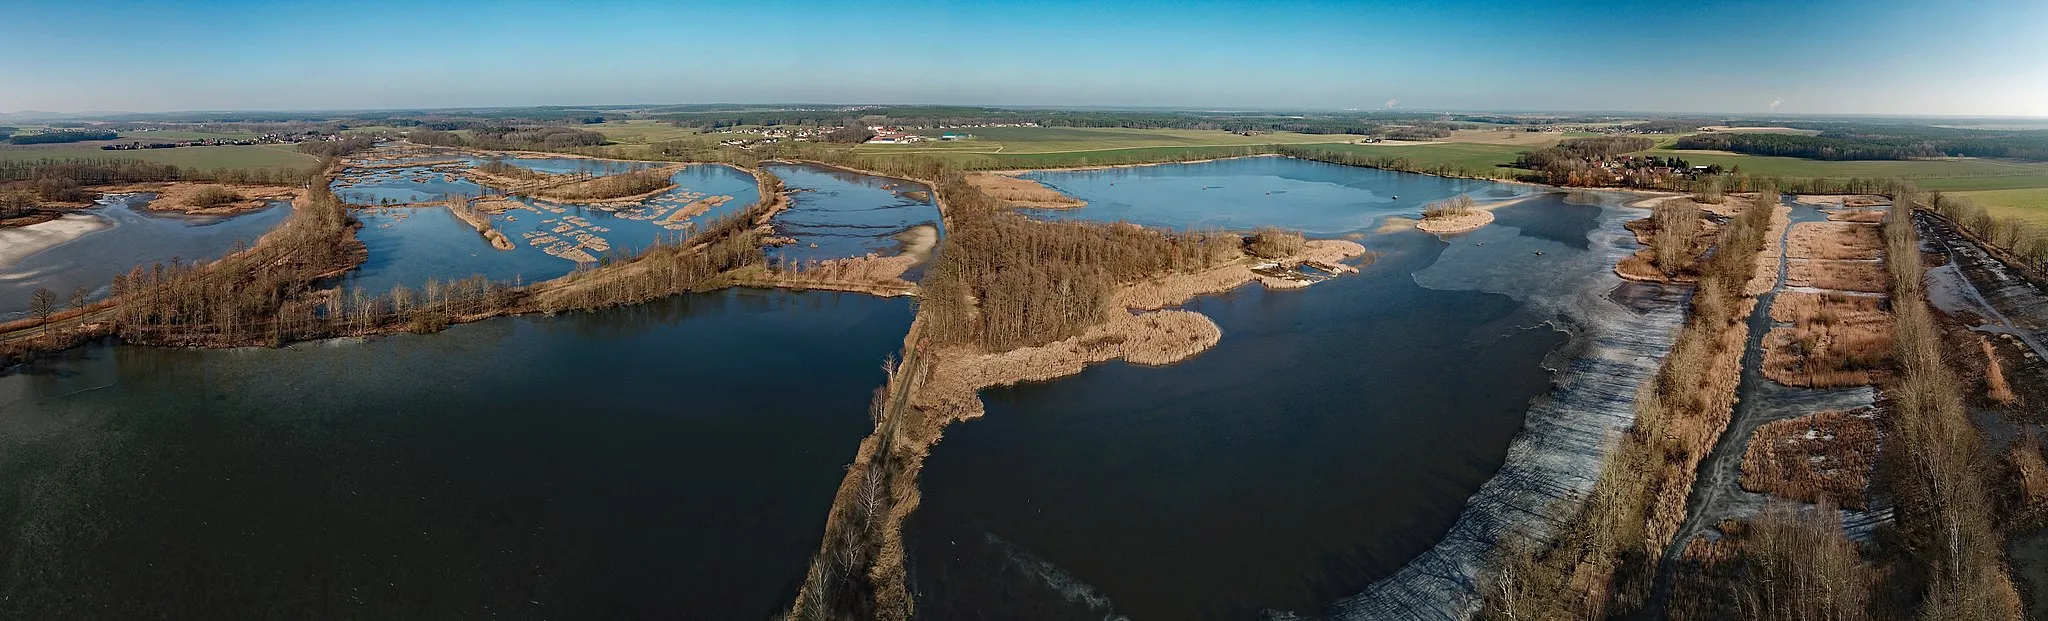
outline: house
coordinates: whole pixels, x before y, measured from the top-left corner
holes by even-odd
[[[907,144],[921,141],[925,138],[921,136],[910,134],[891,132],[882,132],[877,134],[865,142],[868,144]]]

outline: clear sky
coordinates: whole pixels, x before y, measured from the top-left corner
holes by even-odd
[[[204,3],[0,0],[0,111],[280,110],[716,102],[915,103],[1236,108],[1567,110],[1754,113],[1799,113],[2048,115],[2048,0],[1632,0],[1137,2],[838,2],[733,0],[721,2],[287,2],[218,0]]]

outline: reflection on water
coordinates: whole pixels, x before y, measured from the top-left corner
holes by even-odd
[[[92,346],[36,373],[0,377],[0,559],[0,618],[143,618],[171,611],[202,611],[214,618],[325,616],[372,618],[662,618],[765,619],[789,603],[819,542],[821,525],[846,463],[869,426],[864,413],[871,389],[883,382],[879,362],[898,347],[912,315],[908,302],[846,294],[738,290],[591,314],[492,320],[432,335],[303,344],[283,349],[201,350]]]
[[[113,277],[140,265],[171,262],[174,258],[186,263],[211,260],[233,251],[237,243],[251,244],[289,217],[291,210],[284,202],[263,209],[229,217],[184,215],[146,211],[153,194],[110,195],[99,202],[100,206],[87,211],[114,225],[28,256],[11,265],[0,266],[0,322],[26,315],[32,291],[48,287],[62,298],[80,286],[89,289],[94,300],[107,296]]]

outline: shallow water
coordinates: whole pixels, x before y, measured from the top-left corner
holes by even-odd
[[[439,200],[452,195],[478,196],[491,190],[457,174],[456,167],[426,165],[412,167],[349,171],[349,177],[357,178],[353,185],[344,185],[346,179],[337,179],[329,188],[344,200],[359,205],[403,204]],[[571,158],[518,158],[507,157],[494,159],[539,172],[554,174],[586,174],[600,177],[658,166],[656,162],[648,162]],[[465,155],[457,157],[426,156],[393,161],[443,162],[453,159],[470,166],[480,165],[491,159]]]
[[[1676,323],[1684,292],[1619,292],[1611,261],[1635,249],[1617,197],[1551,195],[1500,209],[1498,224],[1446,241],[1411,231],[1368,237],[1365,244],[1383,255],[1364,272],[1289,293],[1247,288],[1187,305],[1216,319],[1225,336],[1214,350],[1164,369],[1109,363],[1054,382],[986,391],[989,416],[952,427],[925,464],[923,501],[908,532],[921,611],[931,618],[956,618],[978,610],[981,618],[1248,618],[1285,612],[1367,619],[1453,617],[1473,598],[1470,576],[1496,536],[1542,504],[1583,492],[1591,477],[1569,475],[1596,460],[1606,438],[1626,425],[1636,379],[1646,376]],[[1389,213],[1377,204],[1336,202],[1323,195],[1298,206],[1249,214],[1223,206],[1187,205],[1235,228],[1260,224],[1267,213],[1314,214],[1323,231],[1360,229]],[[1092,204],[1064,217],[1088,217],[1104,197],[1079,193]],[[1349,192],[1341,171],[1322,171],[1336,187]],[[1555,484],[1525,475],[1553,472],[1564,475]],[[1183,194],[1167,191],[1150,200],[1175,201]]]
[[[25,316],[33,290],[48,287],[63,300],[76,288],[86,287],[94,300],[107,296],[113,277],[137,266],[178,259],[184,262],[211,260],[232,252],[238,242],[251,244],[289,217],[292,209],[285,203],[229,217],[184,215],[146,211],[153,194],[110,195],[87,212],[113,225],[25,257],[11,265],[0,266],[0,322]]]
[[[1346,166],[1284,157],[1248,157],[1196,163],[1090,170],[1028,172],[1022,176],[1088,201],[1085,208],[1065,210],[1033,210],[1033,216],[1054,219],[1121,220],[1143,225],[1182,229],[1246,229],[1267,225],[1314,234],[1335,235],[1370,228],[1387,216],[1419,217],[1425,204],[1465,193],[1482,202],[1532,195],[1538,188],[1480,180],[1463,180]]]
[[[355,212],[365,225],[357,234],[370,252],[364,265],[344,277],[344,284],[376,294],[397,285],[418,288],[429,278],[445,281],[481,274],[495,281],[532,283],[559,277],[578,268],[575,261],[545,253],[548,242],[536,246],[531,235],[546,234],[565,241],[571,238],[553,229],[565,226],[604,238],[614,253],[629,254],[657,240],[687,237],[695,227],[758,202],[759,191],[753,176],[743,171],[719,164],[688,167],[671,178],[681,187],[642,201],[639,207],[604,209],[525,198],[516,200],[535,209],[515,209],[492,217],[494,225],[515,244],[512,250],[496,250],[471,227],[443,207],[362,209]],[[725,204],[689,220],[691,228],[670,228],[649,215],[679,208],[692,193],[732,196]],[[602,230],[565,223],[570,215]],[[604,252],[588,251],[595,258],[603,258]]]
[[[599,313],[490,320],[431,335],[303,344],[283,349],[202,350],[93,346],[33,373],[0,378],[0,559],[0,618],[143,618],[197,611],[214,618],[767,618],[790,602],[821,537],[821,527],[843,471],[869,426],[865,411],[871,390],[884,381],[879,362],[898,348],[912,314],[910,302],[845,294],[737,290]]]
[[[415,203],[439,200],[452,195],[478,196],[485,193],[485,188],[456,173],[453,168],[418,166],[412,167],[350,172],[356,179],[352,182],[346,179],[336,179],[329,187],[341,200],[360,205],[373,205]]]
[[[927,225],[940,228],[940,215],[928,187],[918,183],[808,165],[771,165],[764,167],[782,180],[787,188],[794,190],[791,207],[774,218],[776,234],[796,239],[796,243],[771,248],[768,255],[775,260],[797,262],[862,256],[871,252],[881,256],[895,255],[902,245],[895,237],[914,226]],[[921,198],[910,193],[923,193]]]

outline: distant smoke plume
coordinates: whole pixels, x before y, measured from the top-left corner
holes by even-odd
[[[1768,105],[1769,109],[1774,113],[1784,101],[1783,97],[1775,97]]]
[[[1399,98],[1394,98],[1386,101],[1383,107],[1389,109],[1397,108],[1400,102]]]

